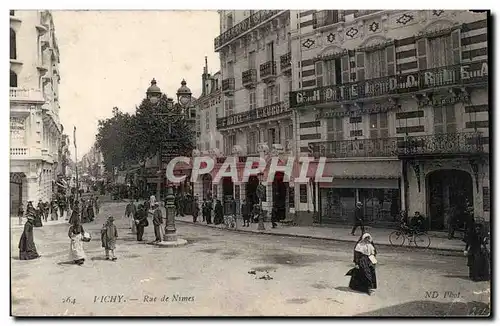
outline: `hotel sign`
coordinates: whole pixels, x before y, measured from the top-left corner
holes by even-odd
[[[436,68],[399,75],[367,80],[359,82],[321,87],[311,90],[292,92],[290,94],[290,107],[299,107],[311,105],[351,101],[361,99],[394,94],[404,94],[426,89],[457,85],[464,83],[469,83],[486,80],[488,73],[488,66],[487,62],[482,62],[478,68],[474,68],[476,63],[468,65],[459,65],[447,67]]]

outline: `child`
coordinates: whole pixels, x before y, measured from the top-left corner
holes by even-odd
[[[106,260],[110,260],[109,251],[111,251],[111,260],[114,261],[118,259],[115,256],[114,252],[116,245],[116,238],[118,237],[116,225],[114,225],[114,218],[111,216],[109,216],[107,222],[103,226],[101,230],[101,234],[102,246],[105,250]]]

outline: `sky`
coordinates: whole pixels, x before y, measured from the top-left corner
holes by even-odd
[[[112,108],[116,106],[122,111],[133,113],[144,97],[152,79],[155,78],[160,89],[169,96],[174,98],[182,80],[185,79],[195,98],[201,93],[201,76],[205,62],[204,57],[208,57],[209,72],[214,73],[220,68],[219,57],[214,51],[214,39],[219,33],[219,20],[217,11],[53,11],[54,22],[60,53],[60,67],[61,79],[59,87],[61,108],[60,115],[61,122],[73,145],[73,126],[77,127],[78,160],[86,153],[94,143],[98,127],[98,120],[111,116]],[[72,156],[75,150],[71,145]]]

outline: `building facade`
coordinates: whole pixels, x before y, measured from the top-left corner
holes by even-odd
[[[272,156],[287,156],[293,153],[294,118],[288,104],[288,94],[291,89],[291,69],[290,11],[286,10],[220,10],[220,34],[214,41],[215,51],[220,54],[221,72],[221,87],[224,111],[223,116],[217,119],[217,127],[223,137],[222,157],[216,158],[219,166],[229,156],[238,156],[238,170],[243,169],[247,157]],[[224,178],[217,184],[213,184],[213,194],[219,199],[227,201],[233,198],[238,202],[245,198],[250,205],[256,203],[256,188],[259,183],[258,177],[252,177],[246,182],[234,182],[229,178]],[[294,207],[294,188],[280,180],[280,183],[266,184],[266,194],[263,208],[268,211],[275,205]],[[218,171],[216,166],[212,175]]]
[[[429,10],[423,11],[382,10],[320,11],[308,10],[291,14],[292,37],[293,87],[289,105],[297,112],[299,119],[297,136],[298,152],[317,157],[328,157],[324,175],[333,177],[333,182],[324,184],[301,185],[300,195],[313,207],[313,218],[316,223],[348,223],[352,221],[355,203],[361,200],[367,221],[375,225],[398,223],[400,211],[406,211],[411,216],[417,211],[428,217],[429,228],[438,230],[446,227],[452,208],[463,209],[467,205],[473,206],[475,216],[489,220],[490,185],[489,170],[489,132],[487,14],[468,11]]]
[[[53,184],[57,176],[57,164],[61,160],[59,156],[62,127],[59,121],[59,92],[58,87],[60,82],[59,65],[59,52],[51,11],[10,11],[10,163],[10,173],[11,213],[16,214],[20,205],[25,208],[27,201],[32,201],[36,204],[37,200],[48,201],[52,198]]]

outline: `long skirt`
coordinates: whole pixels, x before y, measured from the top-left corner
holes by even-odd
[[[86,258],[83,247],[82,237],[81,233],[73,236],[71,240],[70,245],[69,259],[73,261],[84,259]]]
[[[490,271],[489,256],[486,250],[483,249],[474,253],[470,253],[468,258],[469,273],[469,277],[474,281],[488,281],[490,278]]]
[[[354,268],[349,271],[346,275],[351,275],[351,279],[348,287],[354,290],[367,293],[372,289],[377,289],[377,284],[375,268],[371,263],[365,260],[370,260],[366,257],[362,257],[359,263],[359,268]]]
[[[136,222],[135,224],[134,214],[133,214],[129,217],[130,221],[131,231],[134,235],[135,234],[137,233]]]

